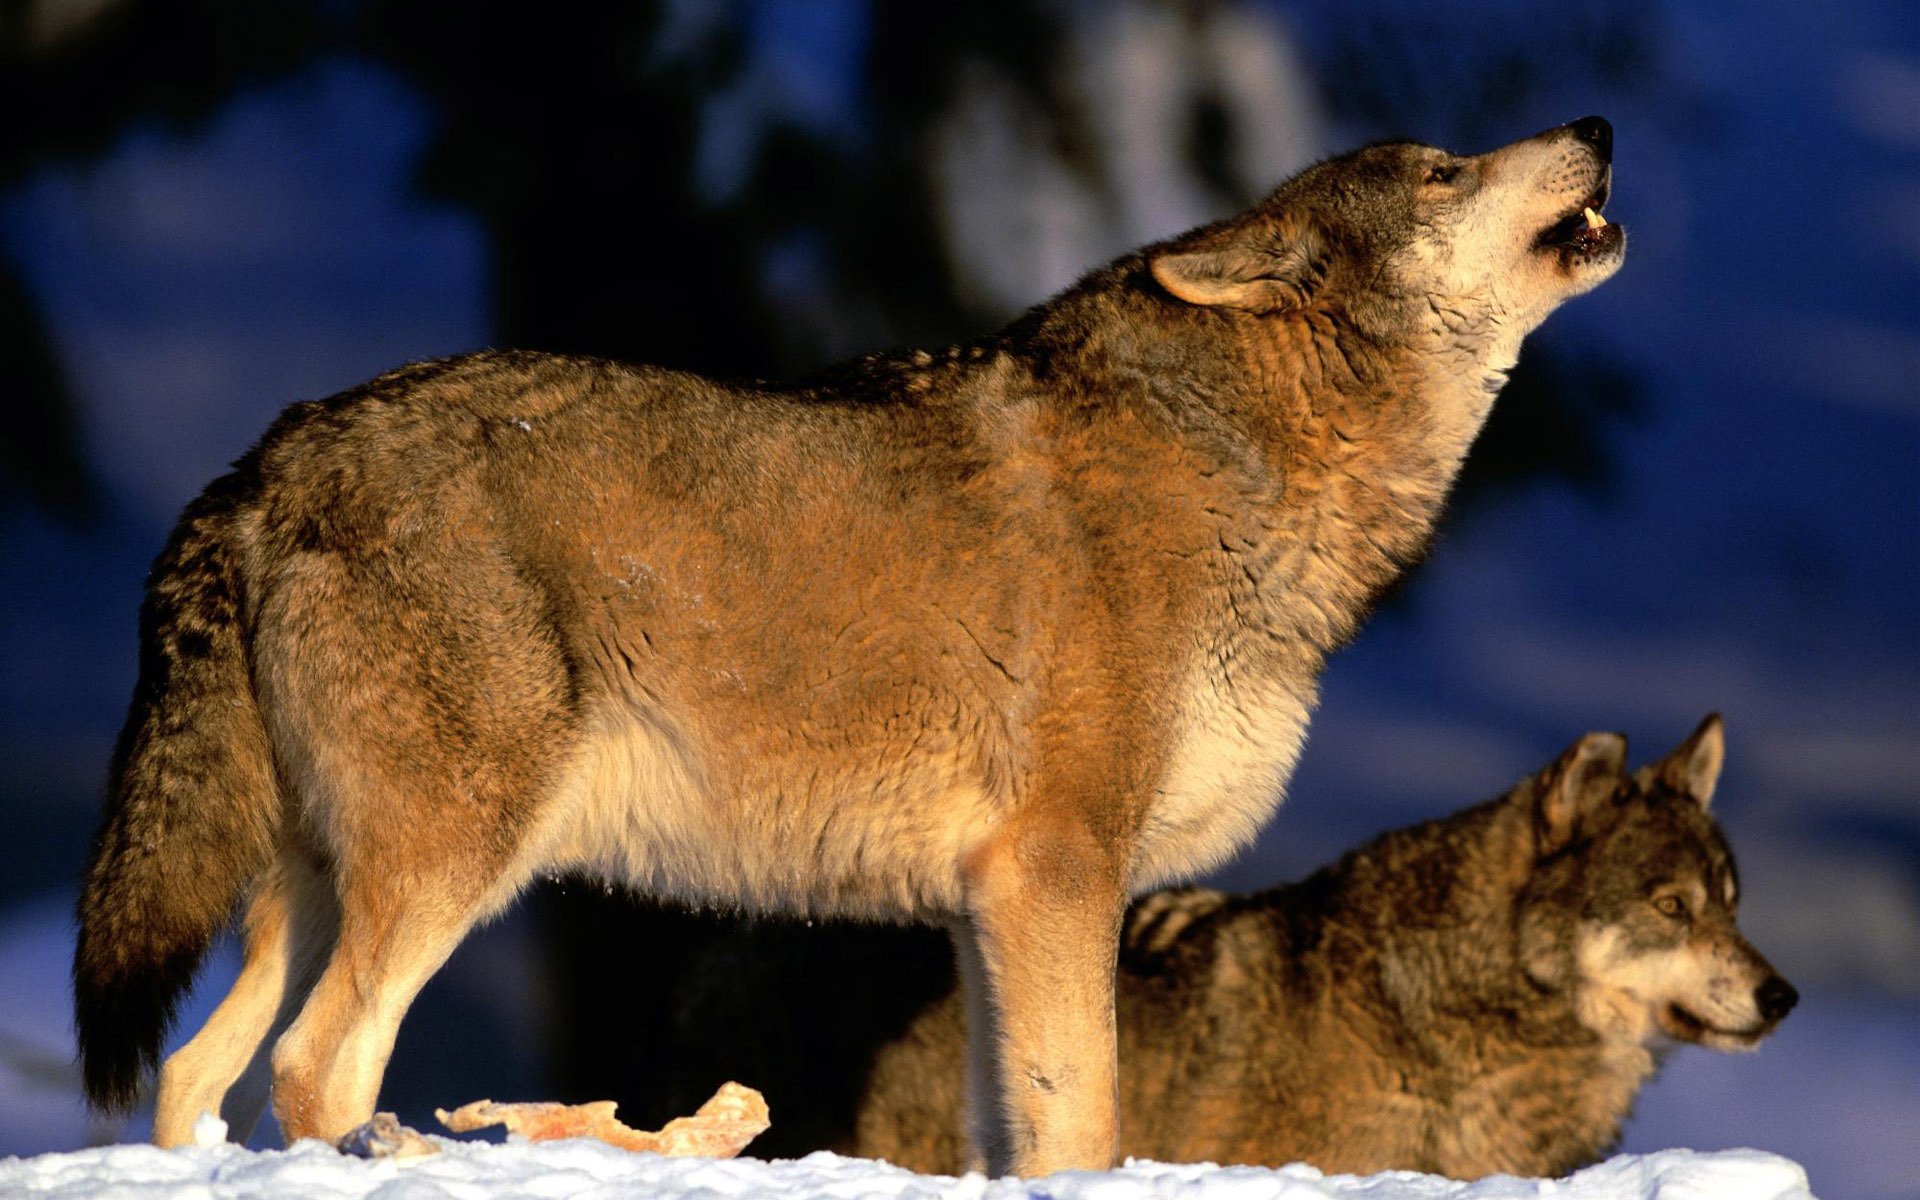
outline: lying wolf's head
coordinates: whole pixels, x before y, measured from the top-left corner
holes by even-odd
[[[1409,141],[1376,144],[1304,171],[1249,212],[1203,229],[1149,253],[1149,270],[1166,290],[1188,303],[1274,315],[1330,299],[1361,326],[1402,336],[1412,328],[1490,354],[1500,369],[1510,366],[1520,340],[1564,300],[1604,282],[1624,260],[1625,233],[1599,216],[1611,188],[1612,129],[1603,118],[1589,117],[1471,158]]]
[[[1630,775],[1624,768],[1625,742],[1616,734],[1589,734],[1516,797],[1534,807],[1536,866],[1517,915],[1522,955],[1528,973],[1543,986],[1572,988],[1580,1020],[1604,1037],[1648,1044],[1677,1039],[1723,1050],[1750,1049],[1771,1031],[1797,1002],[1797,992],[1741,934],[1734,922],[1740,887],[1732,853],[1708,809],[1724,758],[1722,725],[1716,714],[1667,757]]]

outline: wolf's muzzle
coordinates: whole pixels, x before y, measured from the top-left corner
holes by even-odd
[[[1783,1019],[1797,1004],[1799,997],[1797,989],[1782,977],[1774,974],[1759,985],[1755,993],[1756,1006],[1763,1020],[1771,1023]]]
[[[1610,164],[1613,150],[1613,130],[1609,121],[1596,115],[1582,118],[1564,126],[1580,140],[1592,146],[1602,164]]]

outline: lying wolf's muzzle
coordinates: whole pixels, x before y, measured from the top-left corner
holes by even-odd
[[[1772,975],[1756,989],[1755,1002],[1762,1019],[1771,1025],[1783,1019],[1798,1004],[1799,994],[1793,986],[1781,976]]]
[[[1770,973],[1755,988],[1752,994],[1752,1008],[1757,1018],[1743,1025],[1733,1026],[1715,1022],[1680,1003],[1671,1003],[1656,1017],[1668,1036],[1723,1050],[1746,1050],[1754,1047],[1777,1027],[1799,1002],[1799,993],[1792,984],[1776,973]]]

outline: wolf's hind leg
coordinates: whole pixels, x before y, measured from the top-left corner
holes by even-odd
[[[290,932],[292,940],[287,953],[287,982],[269,1033],[260,1042],[244,1072],[229,1090],[219,1115],[227,1122],[232,1140],[248,1141],[268,1103],[271,1082],[270,1053],[303,1008],[332,951],[339,922],[338,906],[330,884],[302,855],[287,862]]]
[[[522,852],[562,802],[566,770],[581,748],[582,681],[565,646],[560,601],[527,579],[531,570],[489,537],[491,501],[472,490],[473,479],[457,472],[411,509],[389,511],[385,502],[323,523],[342,534],[339,544],[303,560],[302,572],[262,603],[256,644],[263,705],[289,790],[313,839],[338,904],[337,937],[311,994],[271,1053],[273,1105],[285,1139],[335,1138],[371,1118],[403,1013],[472,926],[510,900],[538,865]],[[394,511],[439,514],[398,519]]]
[[[245,1142],[266,1104],[265,1061],[273,1043],[300,1008],[331,945],[336,916],[330,891],[296,851],[285,850],[263,878],[248,907],[244,935],[242,968],[231,989],[199,1032],[167,1060],[160,1073],[152,1140],[162,1148],[190,1143],[195,1120],[204,1112],[216,1112],[227,1122],[231,1139]]]
[[[488,898],[508,894],[497,868],[479,863],[442,861],[399,878],[351,870],[336,877],[340,911],[338,934],[327,962],[303,1007],[271,1053],[273,1107],[287,1143],[311,1136],[331,1140],[371,1118],[401,1020],[414,998],[473,926],[497,905]]]

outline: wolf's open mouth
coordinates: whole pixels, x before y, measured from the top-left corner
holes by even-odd
[[[1536,240],[1537,249],[1569,251],[1575,254],[1591,255],[1619,244],[1621,236],[1620,226],[1609,223],[1601,214],[1610,194],[1611,175],[1610,171],[1595,191],[1540,234]]]
[[[1758,1042],[1769,1029],[1764,1024],[1755,1028],[1732,1030],[1717,1028],[1677,1004],[1668,1004],[1660,1023],[1670,1036],[1689,1042],[1700,1043],[1710,1041],[1747,1046]]]
[[[1709,1031],[1710,1027],[1703,1021],[1677,1004],[1669,1004],[1665,1011],[1663,1024],[1668,1026],[1668,1033],[1690,1040],[1696,1040]]]

